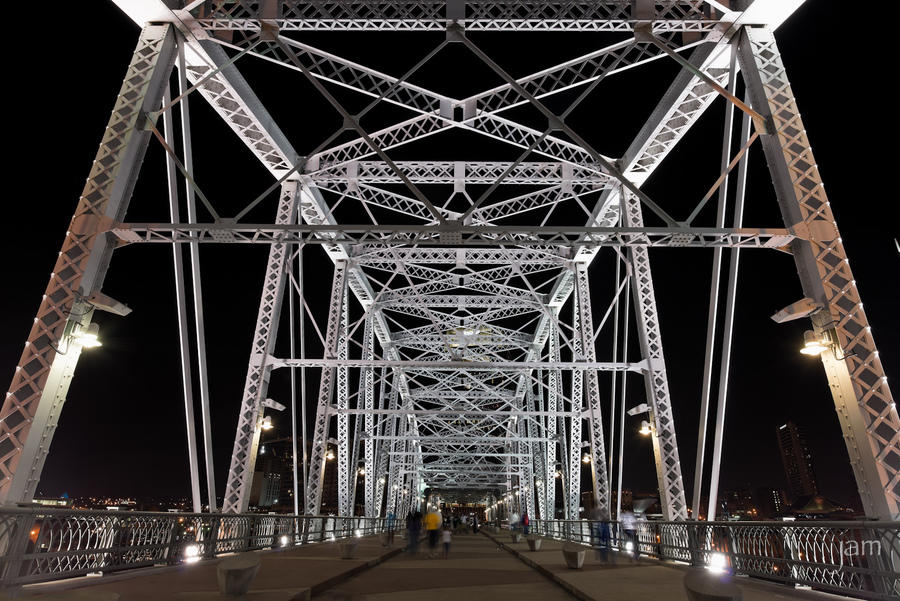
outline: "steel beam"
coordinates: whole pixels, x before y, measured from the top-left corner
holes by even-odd
[[[34,494],[82,348],[78,336],[90,326],[94,308],[89,298],[102,287],[116,240],[108,232],[108,223],[122,219],[128,206],[134,185],[150,136],[145,126],[146,114],[159,108],[175,58],[176,45],[172,26],[165,24],[147,26],[142,30],[91,170],[79,201],[0,413],[0,503],[30,502]]]
[[[804,294],[822,309],[812,315],[813,328],[818,335],[830,341],[830,348],[821,354],[864,509],[868,517],[889,520],[900,520],[900,420],[837,225],[772,31],[765,27],[746,27],[741,34],[738,49],[741,67],[753,107],[767,118],[771,131],[760,136],[785,224],[810,232],[805,240],[794,240],[790,246]]]

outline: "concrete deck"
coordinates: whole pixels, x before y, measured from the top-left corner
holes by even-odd
[[[313,597],[315,601],[449,601],[501,601],[505,600],[526,601],[572,601],[572,597],[560,587],[518,560],[484,535],[454,535],[448,559],[444,559],[440,551],[436,558],[428,558],[426,545],[420,545],[420,554],[414,557],[404,553],[321,594]]]

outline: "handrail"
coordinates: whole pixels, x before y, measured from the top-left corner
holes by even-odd
[[[900,594],[900,522],[882,521],[815,521],[721,522],[671,522],[637,521],[634,532],[625,532],[620,522],[610,521],[610,546],[615,549],[698,566],[718,565],[733,573],[788,584],[807,586],[824,591],[873,600],[897,599]],[[533,520],[533,532],[549,538],[599,545],[598,522],[584,520]]]
[[[0,586],[5,588],[101,572],[105,573],[140,567],[190,563],[224,554],[367,536],[385,531],[386,518],[257,514],[173,513],[130,511],[76,510],[36,507],[0,508]]]

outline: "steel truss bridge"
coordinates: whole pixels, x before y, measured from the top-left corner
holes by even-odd
[[[616,444],[622,445],[626,380],[642,378],[662,511],[670,522],[689,518],[648,248],[710,248],[717,274],[731,248],[725,319],[730,333],[739,250],[784,251],[793,256],[804,296],[782,314],[810,320],[833,395],[865,513],[882,521],[900,518],[900,421],[775,39],[776,29],[803,0],[466,1],[208,0],[116,0],[142,32],[0,414],[0,500],[8,505],[32,500],[95,311],[123,312],[121,304],[101,292],[110,259],[123,246],[162,242],[173,247],[185,381],[191,380],[187,287],[201,298],[197,269],[201,244],[267,244],[268,259],[221,512],[246,513],[273,370],[318,374],[318,396],[308,400],[311,438],[297,513],[317,515],[322,505],[326,456],[336,451],[338,514],[349,517],[362,498],[366,516],[402,515],[423,503],[425,489],[446,497],[479,490],[490,508],[501,502],[540,519],[579,518],[582,462],[590,464],[590,486],[601,507],[612,512]],[[202,98],[271,176],[270,185],[228,217],[195,178],[189,102]],[[622,155],[612,156],[570,124],[572,111],[622,74],[663,63],[677,67],[674,78],[659,87],[658,102]],[[644,185],[705,112],[717,102],[726,106],[719,175],[685,217],[671,198],[651,198]],[[277,123],[243,74],[262,62],[307,86],[340,117],[341,127],[317,147]],[[606,44],[523,76],[511,74],[481,43],[495,33],[588,32]],[[417,35],[431,44],[415,64],[388,74],[307,42],[336,35]],[[165,223],[129,222],[127,209],[145,152],[151,143],[165,149],[171,219]],[[500,83],[475,94],[440,91],[415,83],[433,57],[450,46]],[[742,223],[748,153],[762,146],[783,221],[762,229]],[[196,451],[192,390],[185,390],[194,509],[200,511],[199,457],[210,461],[208,378],[203,353],[202,305],[197,304],[203,451]],[[307,318],[302,253],[323,253],[334,263],[326,314]],[[714,448],[698,447],[698,465],[712,453],[710,516],[714,515],[724,415],[717,415]],[[713,363],[707,356],[701,422],[705,439]],[[612,280],[613,298],[598,301],[592,281]],[[287,333],[290,322],[290,354],[276,355],[276,338]],[[321,357],[304,351],[305,336],[321,340]],[[611,270],[590,269],[600,255],[613,258]],[[218,510],[211,470],[207,470],[210,506]],[[183,248],[190,254],[193,277],[185,282]],[[601,331],[615,341],[611,350],[596,344]],[[722,340],[725,374],[731,344]],[[692,504],[696,511],[701,496],[699,476]],[[267,209],[270,222],[248,221]]]

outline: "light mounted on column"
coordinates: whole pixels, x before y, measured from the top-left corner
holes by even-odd
[[[833,344],[827,335],[820,336],[810,330],[804,331],[804,346],[800,349],[800,353],[811,356],[818,356]]]
[[[95,348],[103,345],[98,339],[99,331],[99,324],[93,323],[85,327],[78,325],[75,326],[72,337],[82,348]]]
[[[651,435],[652,431],[649,421],[643,420],[641,424],[641,427],[638,432],[642,435],[646,436]]]

